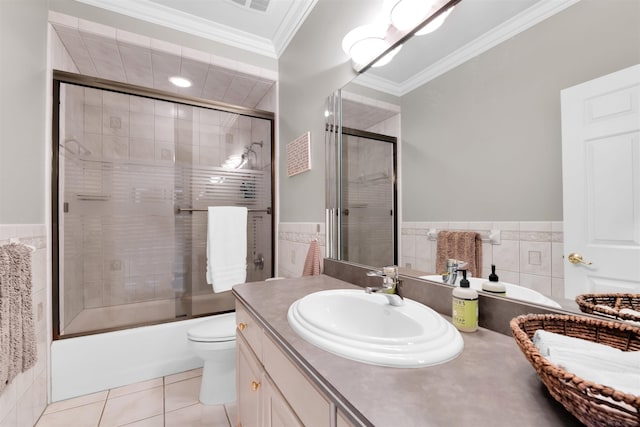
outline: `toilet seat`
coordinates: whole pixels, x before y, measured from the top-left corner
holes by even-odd
[[[202,322],[191,328],[187,332],[188,340],[199,342],[222,342],[235,341],[236,337],[236,317],[234,312],[222,315],[218,315],[211,319]]]

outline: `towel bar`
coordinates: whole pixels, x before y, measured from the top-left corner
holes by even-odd
[[[488,231],[479,231],[481,236],[481,240],[486,243],[489,243],[493,245],[501,245],[501,230],[490,230]],[[434,228],[430,228],[427,232],[427,239],[433,241],[437,241],[438,231]]]
[[[209,210],[208,209],[186,208],[182,208],[178,207],[177,209],[176,207],[176,213],[187,212],[196,212],[194,211],[202,212],[206,212]],[[256,213],[261,212],[266,213],[269,215],[273,214],[272,213],[272,207],[268,207],[264,209],[246,209],[251,213]]]

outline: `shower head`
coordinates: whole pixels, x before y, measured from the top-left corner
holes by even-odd
[[[249,168],[251,168],[251,161],[250,154],[253,154],[255,160],[258,160],[256,151],[253,148],[254,145],[259,145],[257,146],[263,147],[263,141],[258,142],[251,142],[250,145],[246,146],[242,154],[238,155],[232,155],[224,162],[223,167],[227,169],[239,169],[243,167],[249,162]]]

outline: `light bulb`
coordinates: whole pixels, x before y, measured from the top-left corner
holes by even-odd
[[[186,88],[191,86],[192,85],[191,81],[185,78],[178,76],[171,76],[173,77],[169,77],[169,81],[174,85],[182,88]]]

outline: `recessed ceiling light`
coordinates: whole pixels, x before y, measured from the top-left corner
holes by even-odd
[[[192,85],[191,81],[185,78],[177,76],[173,76],[169,78],[169,81],[176,86],[183,88],[189,87]]]

